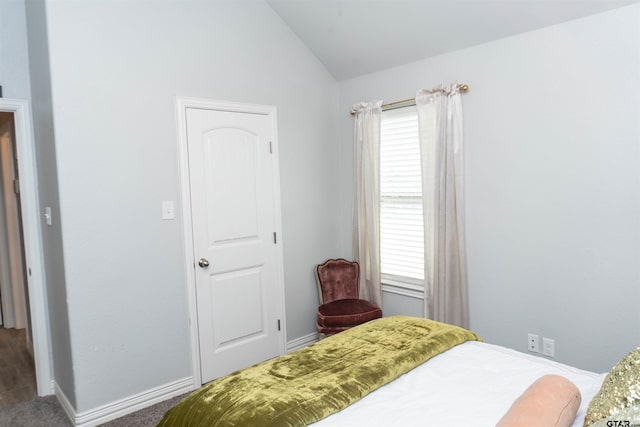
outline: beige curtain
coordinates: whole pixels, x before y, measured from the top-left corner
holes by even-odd
[[[444,88],[419,91],[416,97],[419,125],[423,194],[423,207],[425,238],[425,316],[432,319],[468,328],[467,276],[466,271],[464,222],[463,130],[461,97],[457,84]]]
[[[381,109],[382,101],[374,101],[367,103],[355,104],[351,112],[355,114],[354,134],[355,154],[355,196],[353,214],[353,251],[354,259],[360,263],[360,281],[359,288],[360,298],[365,299],[381,306],[382,301],[381,292],[379,214],[380,199],[379,178],[379,158]]]

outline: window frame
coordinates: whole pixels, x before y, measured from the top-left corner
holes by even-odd
[[[425,283],[424,279],[387,273],[382,272],[382,240],[381,243],[380,259],[381,265],[381,279],[383,287],[383,291],[418,298],[423,298]],[[382,122],[384,122],[384,116],[387,112],[400,109],[411,108],[415,114],[417,127],[417,111],[415,108],[415,102],[402,103],[404,104],[390,106],[388,109],[383,107],[382,118]],[[382,184],[383,178],[382,173],[383,169],[381,166],[380,175],[381,186],[380,203],[380,227],[382,228],[382,208],[385,197],[382,192]],[[412,197],[422,204],[423,195],[421,186],[422,181],[420,176],[420,195]],[[381,135],[380,142],[381,146],[380,155],[380,162],[382,163],[382,151],[383,140],[381,127]],[[406,197],[399,197],[398,199],[411,199],[411,195]],[[423,242],[423,252],[424,250],[424,230],[421,237]],[[381,231],[381,241],[382,239],[382,230]],[[385,198],[389,199],[389,195]]]

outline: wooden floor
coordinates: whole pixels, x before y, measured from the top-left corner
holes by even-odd
[[[32,357],[28,351],[26,345],[26,333],[25,329],[18,330],[12,329],[5,329],[0,327],[0,410],[18,403],[36,398],[37,393],[34,362]]]

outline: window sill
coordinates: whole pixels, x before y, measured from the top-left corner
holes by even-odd
[[[399,281],[386,278],[382,278],[382,292],[385,292],[409,297],[424,300],[424,288],[422,285],[418,285]]]

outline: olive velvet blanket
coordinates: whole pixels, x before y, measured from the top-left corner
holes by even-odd
[[[231,426],[305,426],[342,409],[443,351],[468,340],[479,340],[477,335],[461,328],[425,319],[402,316],[393,316],[372,321],[330,337],[292,353],[275,358],[215,380],[195,391],[166,413],[160,423],[160,427]]]

